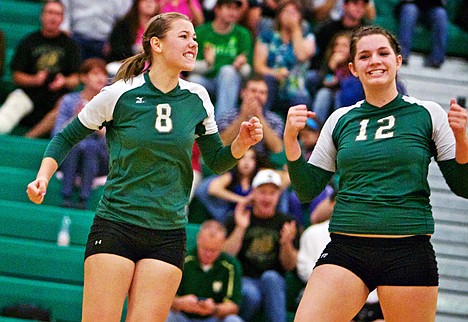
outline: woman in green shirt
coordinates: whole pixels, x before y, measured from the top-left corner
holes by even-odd
[[[429,201],[430,190],[427,180],[429,163],[434,156],[452,192],[468,199],[468,159],[467,112],[452,100],[448,114],[436,103],[417,99],[399,94],[396,87],[396,76],[402,62],[399,45],[393,35],[378,27],[363,27],[354,32],[351,43],[351,60],[349,67],[352,74],[362,82],[365,93],[365,100],[337,110],[330,116],[324,125],[316,146],[308,162],[302,158],[297,136],[308,118],[315,116],[303,106],[290,107],[284,134],[284,140],[291,182],[302,202],[308,201],[321,192],[334,172],[339,174],[336,202],[330,224],[331,240],[318,260],[305,291],[296,316],[296,321],[350,321],[364,304],[370,291],[377,289],[385,320],[392,321],[434,321],[436,312],[438,276],[435,254],[429,238],[434,231],[434,222]]]
[[[83,309],[82,321],[119,321],[126,297],[128,293],[127,321],[164,321],[181,279],[185,248],[185,225],[187,221],[184,209],[188,201],[192,183],[191,152],[195,138],[206,163],[214,172],[224,172],[233,166],[251,146],[259,142],[263,135],[262,126],[255,116],[242,124],[238,136],[230,146],[222,146],[214,118],[214,108],[206,91],[202,86],[179,79],[180,72],[193,70],[198,48],[193,25],[186,16],[175,13],[157,15],[150,21],[143,37],[143,52],[126,60],[116,76],[116,81],[91,100],[71,123],[51,141],[47,149],[36,179],[28,185],[27,192],[32,202],[41,203],[44,198],[48,182],[72,146],[94,131],[105,125],[110,157],[110,170],[106,184],[86,246]]]

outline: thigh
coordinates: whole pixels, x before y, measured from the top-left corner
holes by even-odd
[[[145,258],[137,262],[129,294],[127,320],[131,322],[150,321],[161,322],[165,321],[182,277],[182,271],[177,267],[171,264],[158,260]]]
[[[412,321],[413,322],[427,322],[435,320],[436,313],[438,286],[377,286],[379,300],[386,322]]]
[[[297,311],[295,321],[312,321],[316,322],[327,321],[350,321],[359,311],[366,301],[369,291],[363,281],[356,275],[347,269],[336,265],[324,264],[315,268],[310,277]]]
[[[134,262],[126,258],[117,255],[101,253],[90,256],[85,260],[84,269],[84,282],[83,303],[82,322],[107,321],[120,321],[122,310],[133,276],[135,266]]]

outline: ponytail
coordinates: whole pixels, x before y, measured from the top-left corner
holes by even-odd
[[[130,57],[124,60],[116,75],[114,80],[117,81],[121,79],[127,81],[134,77],[139,75],[147,69],[146,63],[151,63],[148,58],[146,53],[143,52],[136,55]]]

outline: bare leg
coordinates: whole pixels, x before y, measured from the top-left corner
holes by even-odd
[[[380,302],[384,316],[386,322],[408,321],[417,322],[426,322],[435,321],[437,301],[438,287],[434,286],[430,287],[418,286],[379,286],[377,289]]]
[[[133,276],[135,265],[133,261],[117,255],[103,253],[93,255],[87,258],[85,262],[84,273],[84,289],[83,298],[82,321],[87,322],[103,321],[110,322],[119,322],[121,317],[123,307]]]
[[[159,322],[164,322],[169,312],[172,302],[180,283],[182,276],[182,271],[177,267],[168,263],[153,259],[142,259],[137,264],[129,295],[127,321],[132,322],[142,322],[146,321]]]
[[[314,269],[308,282],[303,296],[298,308],[295,318],[295,322],[306,322],[310,321],[319,322],[335,322],[350,321],[357,314],[364,304],[369,293],[368,289],[362,280],[350,271],[342,267],[335,265],[325,264]]]

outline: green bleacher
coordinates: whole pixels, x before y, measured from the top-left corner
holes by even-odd
[[[45,148],[49,140],[34,139],[0,134],[0,281],[0,312],[3,307],[23,303],[33,304],[51,311],[55,321],[80,321],[83,286],[83,266],[84,252],[88,234],[94,217],[94,211],[63,208],[59,206],[61,202],[60,191],[61,182],[54,177],[49,184],[44,204],[36,205],[29,201],[25,192],[27,184],[35,178]],[[70,245],[66,247],[56,245],[63,215],[71,218],[70,235]],[[187,248],[194,247],[200,224],[188,224],[187,229]],[[92,203],[94,208],[102,193],[102,187],[94,190]],[[14,321],[16,320],[0,316],[0,321]]]
[[[449,19],[447,46],[447,55],[451,56],[468,57],[468,46],[464,45],[468,43],[468,33],[453,23],[463,0],[453,0],[445,2]],[[398,32],[398,22],[393,14],[394,8],[400,0],[375,0],[376,14],[376,19],[374,23],[387,29],[396,35]],[[428,53],[432,47],[430,30],[420,24],[417,27],[413,38],[412,49],[417,52]]]

